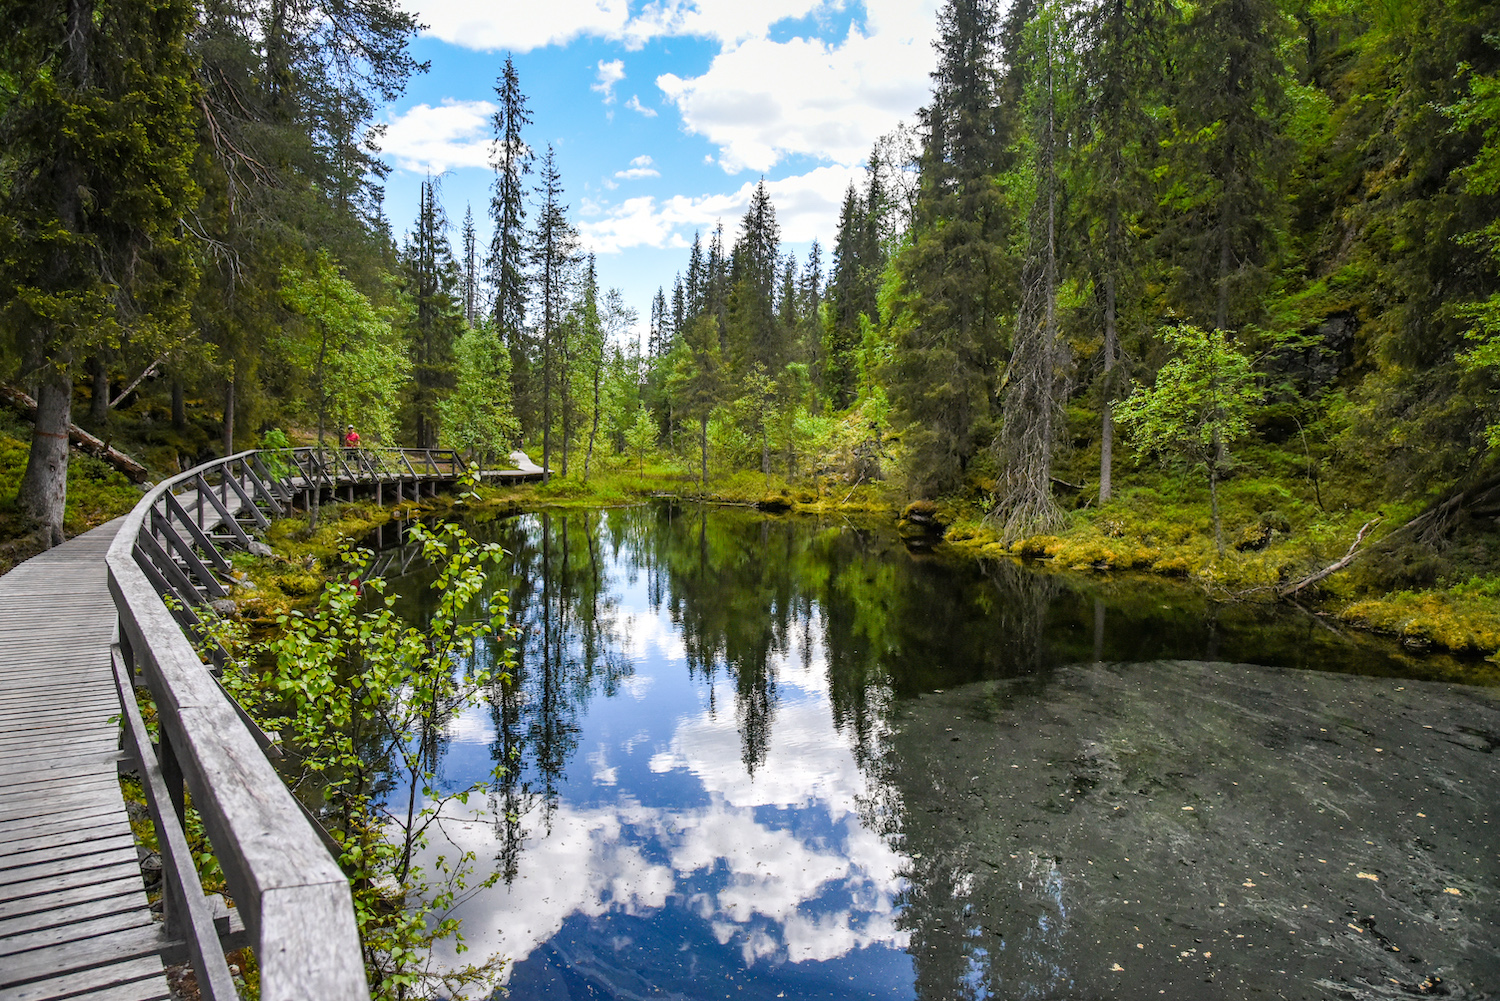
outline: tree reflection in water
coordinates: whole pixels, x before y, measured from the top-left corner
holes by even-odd
[[[482,748],[449,738],[456,782],[468,745],[506,768],[488,803],[446,829],[457,845],[492,860],[506,881],[465,913],[471,942],[515,958],[514,994],[634,997],[659,989],[699,997],[706,982],[733,983],[735,996],[981,998],[1132,994],[1188,998],[1243,996],[1243,985],[1180,966],[1231,947],[1177,943],[1224,934],[1231,910],[1202,895],[1236,885],[1261,840],[1340,839],[1314,807],[1290,820],[1284,789],[1334,763],[1264,760],[1266,744],[1314,718],[1318,675],[1183,665],[1172,657],[1410,675],[1400,651],[1365,640],[1351,646],[1308,619],[1230,607],[1133,581],[1082,585],[1003,561],[977,566],[907,552],[885,528],[663,504],[601,512],[543,513],[479,527],[513,554],[507,576],[519,655],[512,678],[494,686],[483,726],[457,719],[453,732],[482,730]],[[1184,798],[1247,797],[1248,774],[1268,775],[1265,796],[1245,802],[1231,830],[1189,827]],[[1348,953],[1276,957],[1280,966],[1355,963]],[[1275,907],[1296,906],[1317,901],[1309,887],[1289,881]],[[1268,936],[1264,906],[1232,933]],[[1326,791],[1350,814],[1367,790]],[[1349,698],[1337,677],[1323,683],[1333,701]]]

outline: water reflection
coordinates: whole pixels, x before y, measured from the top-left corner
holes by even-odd
[[[1131,582],[1085,589],[1005,563],[977,567],[909,554],[884,530],[669,506],[523,517],[489,528],[514,556],[507,580],[518,631],[518,667],[481,708],[451,721],[442,746],[441,774],[457,787],[506,765],[489,801],[449,807],[441,853],[467,848],[503,879],[462,911],[471,954],[510,956],[512,997],[919,997],[923,999],[1110,996],[1234,997],[1293,984],[1294,994],[1417,988],[1432,976],[1479,997],[1496,978],[1496,864],[1484,783],[1496,779],[1494,757],[1444,735],[1500,732],[1500,716],[1488,691],[1277,669],[1308,666],[1400,677],[1413,671],[1397,649],[1339,639],[1315,621],[1212,606]],[[1198,664],[1213,657],[1267,667]],[[398,589],[417,595],[420,573]]]

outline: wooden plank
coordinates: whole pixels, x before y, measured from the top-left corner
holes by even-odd
[[[190,545],[177,530],[170,519],[153,509],[151,513],[153,528],[162,534],[163,539],[171,548],[171,554],[187,564],[188,569],[210,596],[217,598],[227,597],[228,592]]]
[[[169,513],[178,524],[182,526],[199,550],[203,552],[206,558],[227,576],[232,574],[232,567],[210,540],[206,534],[171,493],[164,495],[165,504]]]
[[[61,873],[38,877],[23,883],[0,883],[0,905],[20,902],[24,900],[47,896],[57,892],[104,883],[112,880],[132,878],[139,884],[144,885],[136,856],[132,851],[127,857],[116,858],[107,863],[87,870]]]
[[[5,973],[0,973],[0,983],[12,985],[38,980],[55,978],[58,974],[95,969],[142,957],[154,957],[160,966],[159,952],[166,942],[161,926],[152,922],[103,931],[97,936],[77,941],[36,943],[30,949],[9,953],[4,960]]]
[[[65,798],[50,802],[45,799],[28,799],[15,803],[7,803],[0,810],[0,824],[8,823],[17,824],[29,821],[39,821],[64,811],[73,812],[111,810],[123,810],[123,798],[117,789],[96,789],[85,794],[81,793],[70,795]]]
[[[161,976],[69,995],[67,1001],[174,1001],[174,995],[171,993],[165,976]]]
[[[41,912],[0,920],[0,941],[16,936],[53,929],[61,930],[94,920],[132,914],[137,920],[153,920],[147,904],[144,888],[132,888],[131,890],[101,899],[50,908]]]
[[[54,893],[50,893],[43,899],[35,896],[0,902],[0,920],[45,912],[60,906],[105,900],[128,893],[137,893],[144,902],[144,888],[139,869],[130,874],[96,882],[89,885],[60,889]]]
[[[0,769],[24,767],[34,770],[49,770],[94,767],[104,768],[111,767],[118,768],[123,759],[121,752],[115,747],[99,747],[73,746],[55,749],[45,760],[38,760],[33,752],[24,749],[7,753],[0,753]]]
[[[102,804],[95,806],[56,813],[44,818],[31,818],[7,822],[0,821],[0,850],[5,850],[10,844],[30,844],[39,838],[60,837],[76,831],[91,830],[115,824],[129,826],[124,811],[111,804]]]
[[[69,793],[104,785],[112,780],[118,782],[117,770],[103,771],[63,770],[50,776],[29,773],[7,776],[8,780],[0,780],[0,789],[4,789],[7,802],[18,801],[21,797],[38,794],[45,795],[57,795],[65,792]]]
[[[110,847],[134,844],[134,836],[127,822],[123,819],[118,823],[82,827],[59,834],[55,833],[7,843],[2,850],[6,853],[3,863],[18,865],[29,864],[28,860],[44,857],[59,857],[68,853],[84,853],[92,850],[95,845]]]
[[[56,998],[73,998],[85,992],[118,987],[140,981],[164,980],[161,960],[154,954],[146,957],[133,958],[88,970],[73,972],[15,985],[0,987],[0,1001],[40,1001]],[[145,997],[160,996],[147,993]]]
[[[0,868],[0,886],[10,886],[51,877],[127,863],[140,864],[134,843],[104,848],[105,842],[95,842],[99,847],[82,854],[60,854],[51,858],[8,868]]]
[[[127,830],[101,831],[97,835],[79,838],[52,838],[50,844],[42,843],[24,849],[11,846],[0,858],[0,878],[4,878],[7,872],[43,863],[90,855],[96,856],[123,849],[135,850],[134,836]]]

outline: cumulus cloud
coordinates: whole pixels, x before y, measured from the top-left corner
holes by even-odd
[[[607,39],[633,49],[656,37],[692,36],[716,40],[721,48],[703,75],[689,77],[666,73],[655,80],[663,96],[679,109],[686,131],[702,136],[718,148],[718,162],[727,172],[766,171],[789,156],[804,155],[846,166],[861,162],[875,139],[921,106],[928,96],[938,0],[863,0],[864,17],[841,40],[825,41],[812,32],[773,42],[770,30],[777,24],[846,8],[850,0],[766,0],[752,5],[739,0],[654,0],[631,15],[627,0],[560,0],[544,5],[494,5],[479,8],[459,0],[408,0],[431,34],[453,44],[476,49],[525,49],[565,44],[582,35]],[[623,61],[599,61],[596,89],[612,104],[615,85],[624,78]],[[625,107],[651,118],[658,114],[633,94]]]
[[[623,43],[627,48],[637,49],[653,38],[683,36],[710,38],[729,44],[765,35],[772,25],[784,20],[802,18],[823,10],[842,9],[848,0],[763,0],[752,4],[737,0],[658,0],[647,4],[633,17],[627,0],[554,0],[546,4],[502,4],[476,5],[464,0],[404,0],[404,6],[428,26],[425,33],[449,43],[476,50],[508,49],[522,52],[548,45],[562,45],[581,37],[595,37]]]
[[[638,95],[633,94],[629,100],[625,103],[625,107],[642,115],[649,118],[654,118],[658,116],[658,112],[641,104]]]
[[[586,249],[596,254],[611,254],[642,246],[658,248],[687,246],[695,229],[706,234],[721,220],[731,238],[748,205],[756,183],[747,182],[734,192],[694,196],[678,195],[658,200],[652,196],[633,197],[602,209],[602,215],[578,224]],[[783,240],[802,243],[834,232],[843,195],[849,183],[863,177],[860,167],[835,165],[818,168],[805,174],[766,182],[769,194],[775,206]]]
[[[427,26],[425,33],[448,43],[475,50],[488,51],[507,49],[522,52],[549,45],[562,45],[581,37],[624,38],[626,26],[631,22],[628,0],[550,0],[546,4],[526,3],[473,4],[470,0],[403,0],[403,6]]]
[[[685,78],[669,73],[657,77],[658,88],[678,107],[686,127],[720,148],[719,164],[730,174],[745,170],[766,171],[788,155],[807,155],[845,165],[860,163],[875,139],[915,111],[927,97],[934,58],[935,2],[910,3],[905,0],[867,0],[867,20],[863,28],[854,27],[844,41],[831,45],[816,38],[795,37],[781,42],[758,36],[724,48],[701,76]]]
[[[403,113],[391,116],[381,143],[382,151],[393,158],[400,169],[440,174],[455,168],[488,166],[491,144],[490,117],[497,109],[491,102],[444,99],[438,107],[420,104]]]
[[[613,175],[617,178],[630,180],[660,176],[660,172],[655,169],[653,158],[648,155],[637,156],[632,160],[629,168],[617,172]]]
[[[614,86],[626,77],[623,60],[617,59],[610,61],[599,60],[597,67],[597,81],[590,89],[604,94],[604,104],[614,103],[615,97],[613,90]]]

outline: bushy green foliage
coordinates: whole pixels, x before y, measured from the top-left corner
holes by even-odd
[[[437,747],[446,721],[481,699],[490,685],[502,681],[513,663],[505,594],[480,599],[488,571],[503,555],[498,546],[480,544],[453,525],[431,532],[417,524],[411,534],[439,571],[432,584],[433,604],[430,621],[420,629],[398,620],[381,581],[346,573],[329,582],[314,610],[280,616],[281,633],[251,652],[240,672],[226,672],[226,686],[272,731],[283,733],[295,753],[292,786],[316,805],[322,821],[343,847],[341,862],[349,874],[373,993],[380,998],[403,998],[496,984],[500,961],[498,956],[456,971],[437,967],[430,948],[441,939],[463,944],[458,922],[450,913],[466,896],[493,883],[499,874],[470,884],[473,854],[441,855],[425,871],[417,860],[444,808],[485,790],[485,783],[455,792],[442,788],[436,775]],[[272,668],[257,676],[247,668],[257,657],[269,660]],[[345,566],[357,567],[365,554],[345,550]],[[498,657],[484,651],[489,644],[501,644]]]

